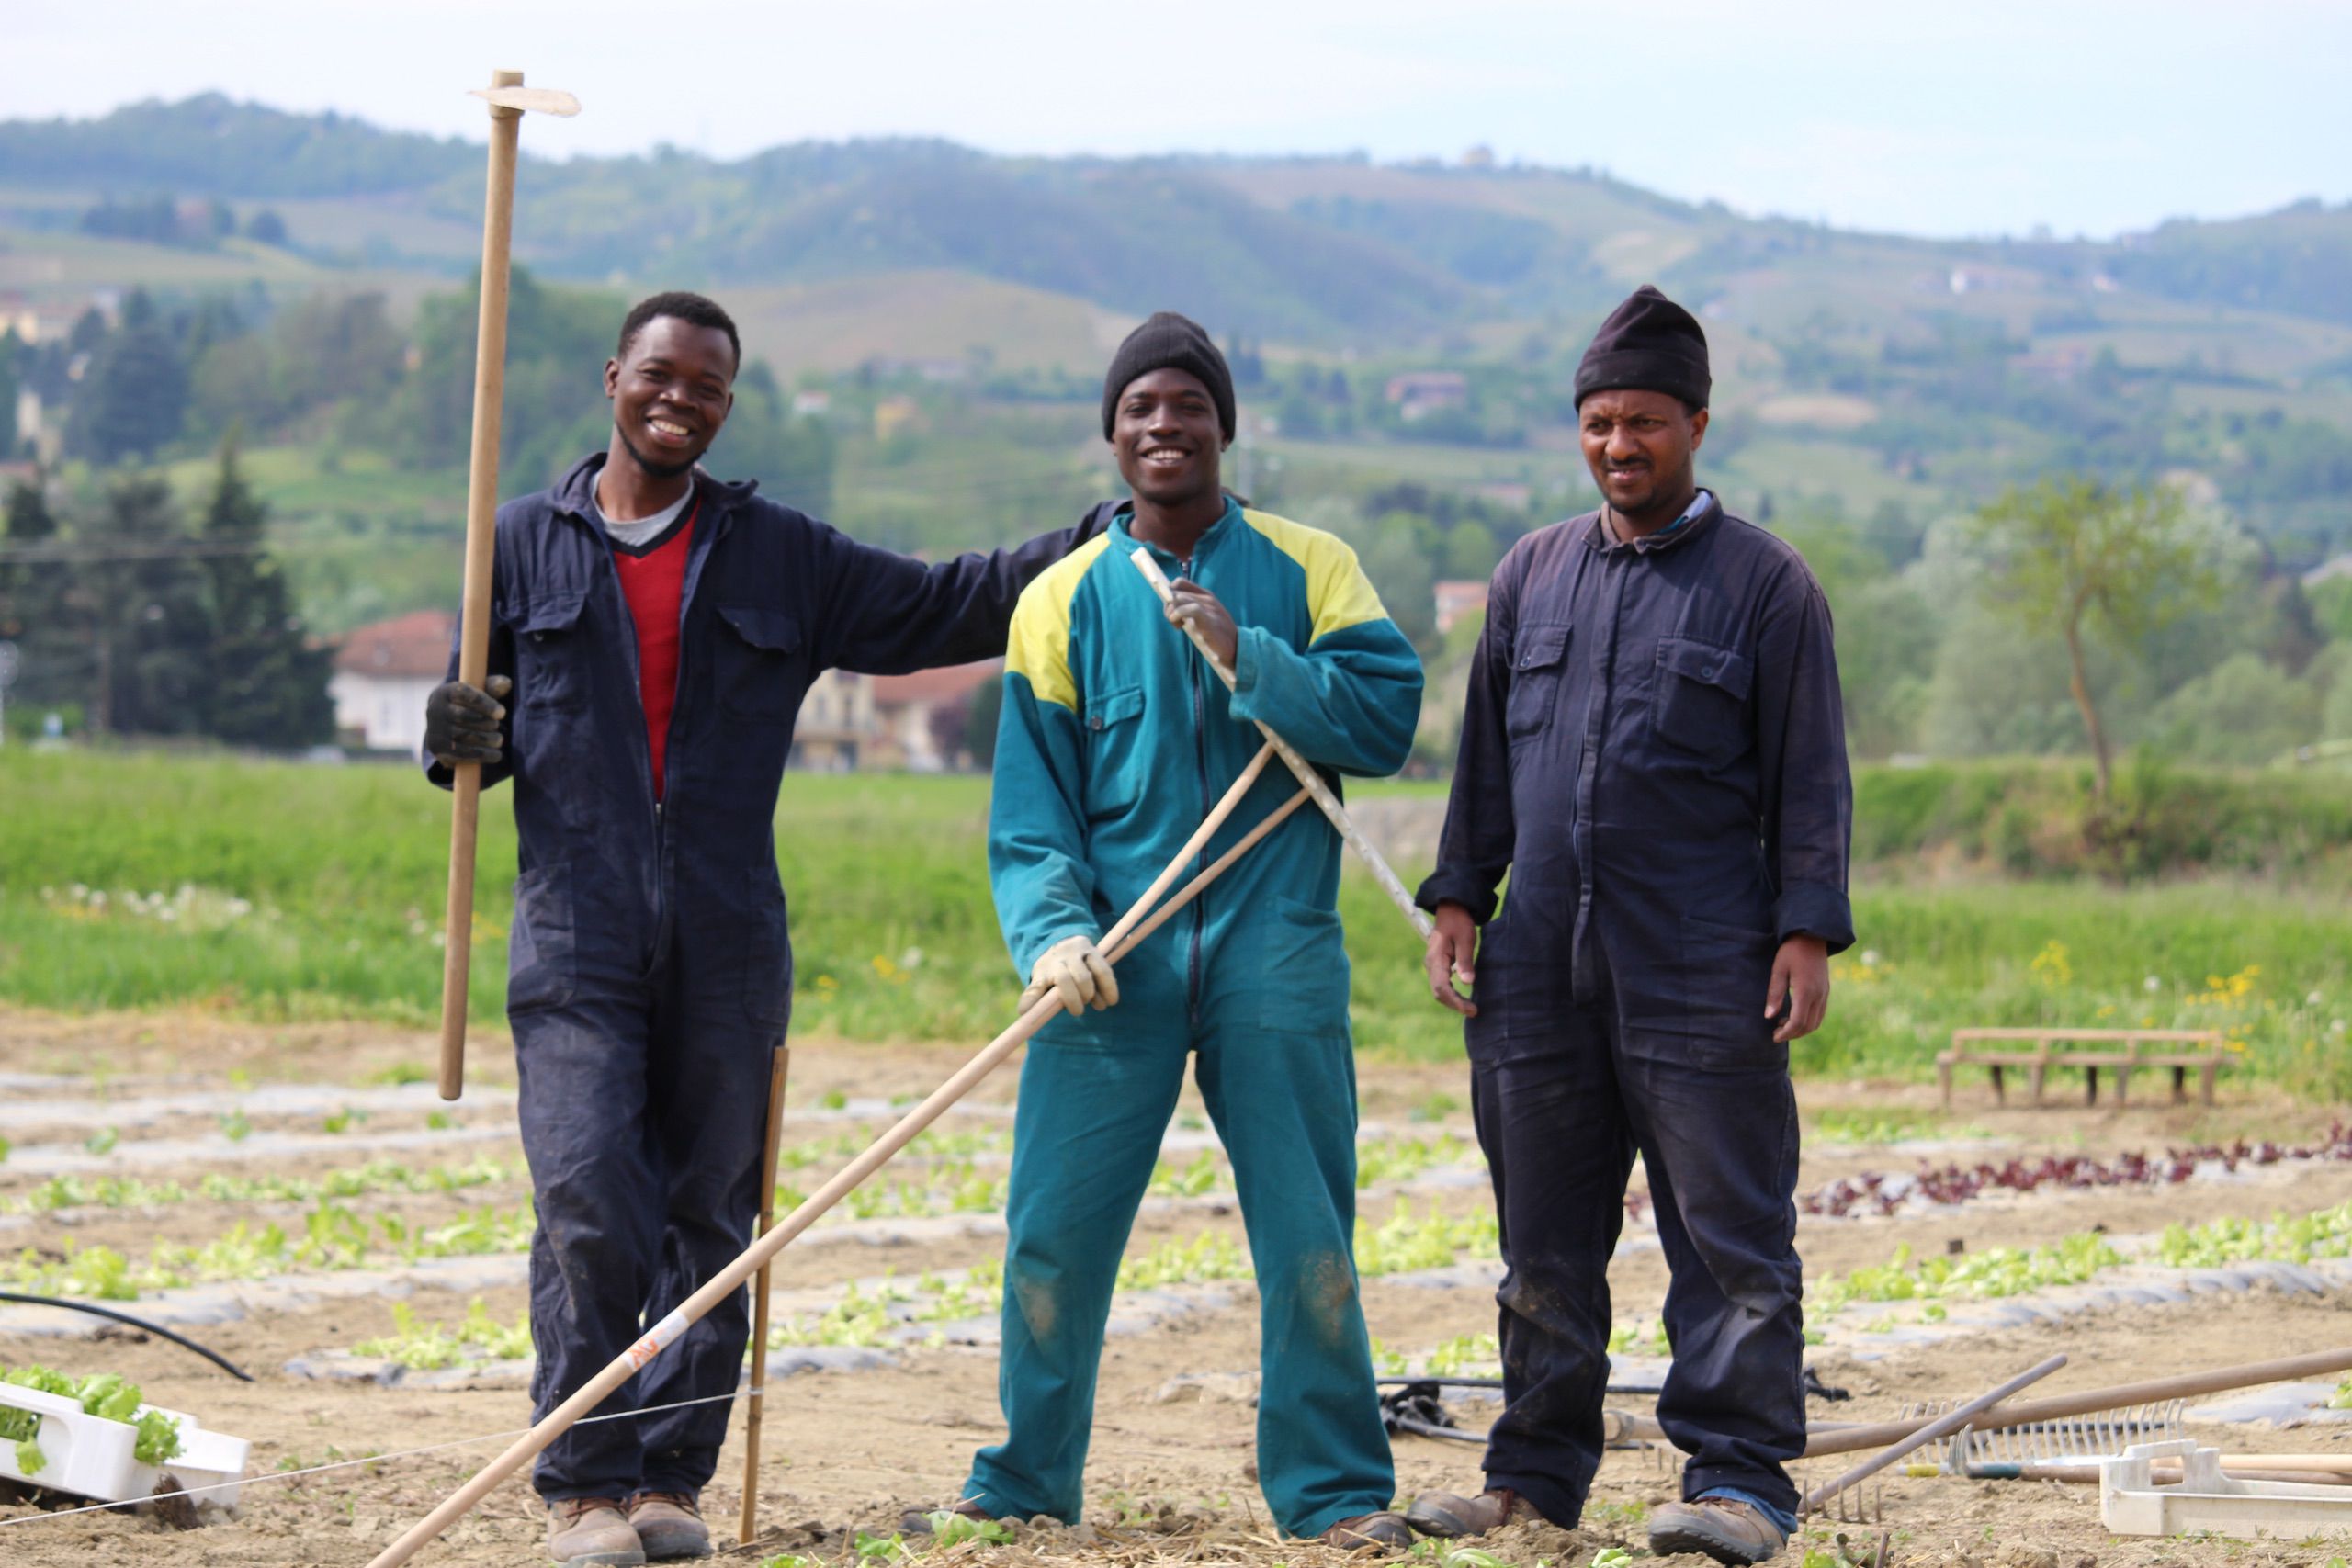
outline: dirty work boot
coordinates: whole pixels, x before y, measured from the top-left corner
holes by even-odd
[[[639,1493],[629,1501],[628,1522],[638,1534],[648,1562],[708,1557],[711,1551],[707,1528],[699,1514],[695,1493],[646,1491]]]
[[[1660,1506],[1651,1513],[1647,1540],[1651,1552],[1658,1556],[1695,1551],[1736,1568],[1763,1562],[1780,1552],[1787,1537],[1776,1523],[1747,1503],[1726,1497],[1702,1497],[1694,1501]]]
[[[995,1518],[972,1499],[961,1499],[940,1509],[908,1508],[901,1515],[901,1530],[908,1535],[931,1536],[936,1532],[933,1516],[936,1512],[944,1512],[980,1521],[986,1521]]]
[[[1413,1545],[1413,1532],[1403,1518],[1392,1512],[1379,1511],[1340,1520],[1329,1527],[1318,1538],[1321,1543],[1350,1551],[1376,1548],[1387,1551],[1403,1551]]]
[[[1419,1495],[1403,1516],[1408,1525],[1422,1534],[1445,1540],[1482,1535],[1507,1525],[1533,1521],[1541,1517],[1534,1506],[1510,1488],[1492,1488],[1473,1498],[1439,1491]]]
[[[548,1502],[548,1553],[561,1568],[639,1568],[647,1560],[637,1533],[630,1526],[619,1500],[606,1496],[556,1500]]]

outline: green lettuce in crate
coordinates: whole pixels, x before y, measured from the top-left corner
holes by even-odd
[[[161,1464],[182,1452],[178,1419],[153,1410],[139,1415],[142,1398],[141,1389],[117,1373],[99,1373],[77,1380],[40,1365],[0,1369],[0,1382],[75,1399],[87,1415],[135,1427],[134,1459],[141,1464]],[[0,1407],[0,1439],[17,1443],[17,1468],[27,1475],[37,1473],[47,1461],[36,1440],[40,1417],[34,1412]]]

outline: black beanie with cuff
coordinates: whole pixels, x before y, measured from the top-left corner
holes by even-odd
[[[1113,435],[1118,400],[1136,380],[1159,368],[1176,368],[1194,377],[1205,386],[1215,405],[1225,439],[1229,442],[1235,436],[1237,415],[1233,381],[1226,360],[1207,333],[1192,320],[1174,312],[1158,311],[1128,335],[1116,351],[1106,377],[1102,403],[1102,424],[1105,440]]]
[[[1697,319],[1652,285],[1644,285],[1617,307],[1602,323],[1579,363],[1573,383],[1577,407],[1593,391],[1625,389],[1655,390],[1676,397],[1695,409],[1707,408],[1712,388],[1706,340]]]

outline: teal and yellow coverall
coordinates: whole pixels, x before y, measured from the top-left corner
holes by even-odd
[[[1009,1438],[978,1454],[965,1495],[997,1517],[1079,1518],[1101,1347],[1120,1261],[1193,1051],[1200,1092],[1232,1162],[1262,1304],[1258,1472],[1275,1521],[1297,1537],[1388,1506],[1395,1489],[1352,1260],[1356,1113],[1346,958],[1336,902],[1342,841],[1318,812],[1296,813],[1118,965],[1121,1004],[1106,1011],[1056,1018],[1035,1037],[1021,1078],[1011,1183],[1000,1383]],[[1227,605],[1238,629],[1236,689],[1228,694],[1125,557],[1137,547],[1124,507],[1106,531],[1032,581],[1012,620],[995,768],[989,852],[995,901],[1017,972],[1069,935],[1101,936],[1165,867],[1261,745],[1261,719],[1322,769],[1372,776],[1393,773],[1406,760],[1419,716],[1421,668],[1345,544],[1329,535],[1230,503],[1184,562],[1153,548],[1168,574],[1187,576]],[[1275,762],[1199,858],[1204,866],[1296,791],[1296,781]]]

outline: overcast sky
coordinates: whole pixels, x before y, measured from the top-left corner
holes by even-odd
[[[2118,232],[2176,216],[2235,217],[2309,197],[2352,199],[2352,5],[2339,0],[1984,0],[1633,5],[1483,0],[1204,0],[1140,6],[1052,0],[707,0],[687,6],[598,0],[80,0],[12,6],[0,55],[0,117],[94,116],[130,100],[214,90],[289,109],[341,109],[387,126],[480,136],[481,107],[461,94],[501,64],[582,97],[580,119],[528,125],[525,145],[547,154],[642,152],[662,141],[730,158],[784,141],[921,133],[1009,152],[1366,152],[1382,159],[1454,154],[1483,142],[1504,159],[1599,167],[1668,195],[1920,235]]]

